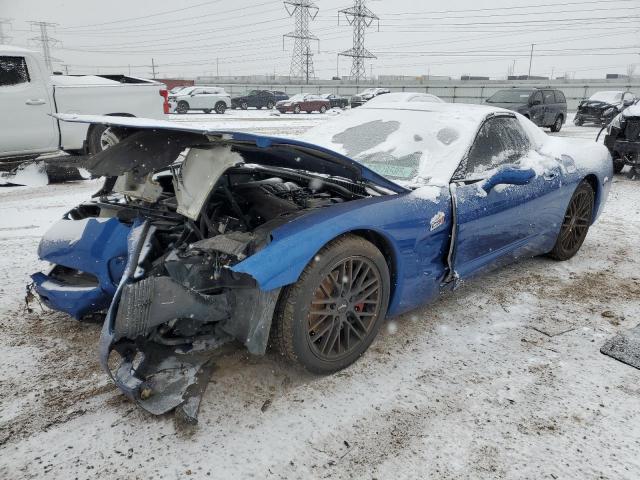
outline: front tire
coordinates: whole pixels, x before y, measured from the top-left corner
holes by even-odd
[[[295,105],[294,110],[293,108],[293,112],[296,114],[299,114],[301,111],[301,109],[299,105]]]
[[[551,258],[562,261],[570,259],[578,252],[586,237],[593,217],[593,212],[595,200],[595,194],[593,189],[587,181],[583,180],[578,186],[573,194],[566,211],[561,228],[553,248],[549,254]]]
[[[322,105],[319,110],[321,114],[324,114],[325,113],[327,109],[326,106]]]
[[[377,334],[387,312],[390,290],[389,270],[384,256],[373,244],[357,236],[347,235],[327,244],[306,267],[296,283],[283,290],[274,319],[272,338],[274,346],[290,361],[299,363],[313,373],[330,373],[344,368],[356,361],[368,348]]]
[[[176,108],[176,112],[179,114],[184,114],[188,113],[189,109],[189,104],[185,101],[180,101],[177,106]]]
[[[270,101],[267,104],[267,109],[271,109],[270,110],[274,108],[274,103]]]
[[[246,110],[248,109],[248,105],[247,102],[242,102],[241,105],[240,104],[242,110]]]
[[[224,114],[226,110],[226,104],[223,102],[217,102],[215,106],[215,112],[218,114]]]
[[[615,174],[620,174],[625,165],[625,161],[618,155],[620,154],[616,154],[613,158],[613,170]]]

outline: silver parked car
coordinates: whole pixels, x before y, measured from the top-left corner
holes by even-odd
[[[169,96],[170,110],[173,113],[185,114],[192,110],[200,110],[207,114],[214,110],[218,114],[223,114],[231,105],[230,95],[221,87],[194,86],[183,88],[174,94]]]

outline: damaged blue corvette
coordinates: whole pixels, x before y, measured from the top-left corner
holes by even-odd
[[[269,345],[314,373],[330,373],[350,365],[367,350],[385,319],[425,304],[467,279],[517,259],[545,254],[562,261],[576,254],[604,204],[612,180],[612,161],[604,145],[576,145],[546,135],[523,116],[497,108],[455,104],[380,104],[363,107],[330,120],[295,140],[133,118],[60,115],[62,121],[104,124],[123,140],[90,158],[84,168],[106,180],[92,199],[70,210],[43,238],[38,253],[52,268],[33,274],[34,288],[46,305],[80,319],[97,314],[105,315],[99,350],[102,365],[121,390],[147,411],[158,415],[176,408],[188,419],[196,420],[200,399],[211,373],[213,353],[224,343],[237,340],[253,354],[262,355]]]

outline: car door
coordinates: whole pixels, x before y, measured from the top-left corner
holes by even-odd
[[[530,107],[529,112],[530,119],[538,126],[543,126],[545,118],[544,108],[543,97],[542,91],[535,91],[531,96],[529,102]]]
[[[452,189],[455,193],[456,207],[456,225],[454,251],[454,270],[461,279],[468,278],[481,271],[507,263],[520,256],[531,256],[543,253],[551,249],[553,236],[564,213],[563,207],[556,197],[562,180],[559,163],[541,158],[533,149],[531,141],[517,119],[510,115],[499,115],[488,118],[480,128],[473,144],[454,176]],[[537,158],[548,167],[544,174],[533,178],[525,185],[498,185],[487,192],[482,188],[485,183],[498,169],[507,167],[530,171],[528,165]]]
[[[50,116],[53,110],[49,93],[47,86],[48,78],[44,73],[39,71],[37,63],[28,57],[0,55],[0,106],[5,114],[0,117],[0,154],[10,154],[35,153],[53,150],[58,146],[58,133],[55,119]]]
[[[559,106],[555,98],[555,92],[552,90],[543,90],[544,116],[544,121],[543,125],[546,126],[552,125],[555,121],[557,116],[560,112]]]
[[[201,87],[190,92],[188,101],[190,108],[195,109],[199,109],[203,108],[203,93],[204,91]]]

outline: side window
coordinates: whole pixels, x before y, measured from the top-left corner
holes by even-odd
[[[623,97],[623,101],[633,101],[635,98],[634,94],[630,92],[625,92]]]
[[[539,105],[543,103],[543,98],[542,93],[541,91],[537,91],[532,95],[531,100],[531,104],[534,105]]]
[[[0,59],[0,86],[10,86],[30,82],[30,79],[26,62],[25,57],[2,56]]]
[[[545,90],[544,93],[544,103],[547,104],[552,104],[556,102],[555,98],[554,91],[549,90]]]
[[[556,90],[555,93],[555,97],[556,103],[566,103],[566,99],[562,91]]]
[[[486,172],[500,166],[515,163],[521,159],[531,148],[529,139],[516,118],[503,116],[488,119],[482,125],[470,150],[466,160],[454,177],[459,178],[474,179],[483,177]]]

